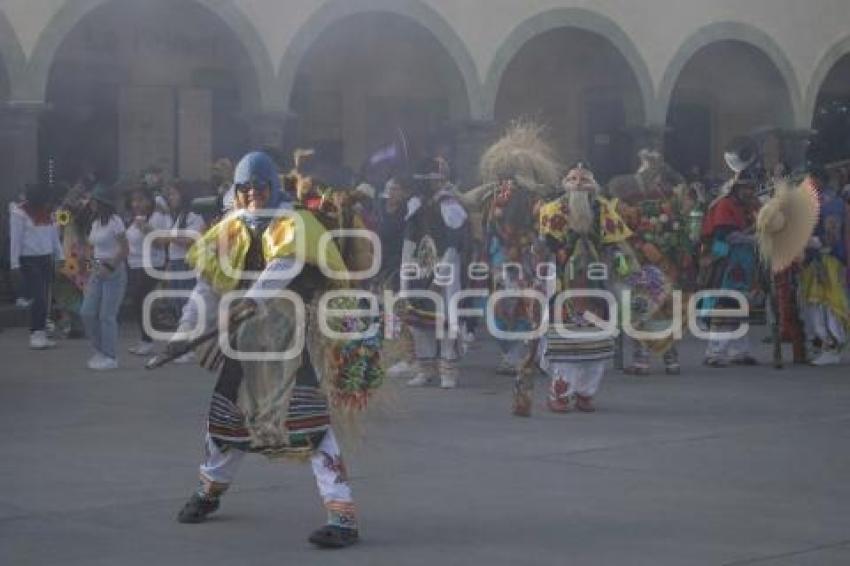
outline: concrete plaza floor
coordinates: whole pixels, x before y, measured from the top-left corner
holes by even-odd
[[[197,367],[175,366],[147,373],[139,360],[124,354],[120,371],[96,374],[85,369],[86,343],[66,340],[54,351],[30,353],[23,330],[0,332],[0,565],[27,565],[348,565],[712,565],[850,565],[850,373],[847,366],[822,369],[805,367],[776,371],[769,367],[720,370],[701,367],[698,343],[684,345],[684,375],[628,378],[611,371],[603,386],[596,415],[553,415],[543,410],[544,384],[539,382],[537,412],[530,420],[509,415],[511,379],[493,374],[497,351],[491,342],[479,343],[463,365],[461,388],[455,391],[396,389],[393,407],[376,408],[365,428],[366,440],[348,458],[361,519],[363,544],[341,552],[313,550],[305,536],[325,519],[308,466],[250,457],[215,519],[197,527],[177,524],[174,516],[196,484],[203,421],[214,378]],[[769,348],[761,346],[758,353],[766,362]]]

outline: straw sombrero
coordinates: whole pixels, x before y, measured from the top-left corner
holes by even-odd
[[[802,254],[818,222],[820,208],[818,190],[810,180],[806,180],[796,186],[785,180],[778,182],[773,197],[761,209],[757,219],[756,228],[760,252],[763,258],[769,262],[774,272],[782,271]]]

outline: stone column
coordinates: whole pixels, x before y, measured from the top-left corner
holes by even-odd
[[[0,171],[4,172],[0,178],[0,195],[4,202],[23,191],[25,185],[39,180],[38,165],[38,134],[39,116],[45,107],[44,103],[9,101],[0,104]]]
[[[476,120],[461,121],[455,125],[455,152],[454,175],[457,180],[458,187],[462,190],[466,190],[476,187],[480,182],[478,169],[481,156],[490,144],[494,142],[498,134],[498,129],[496,123],[492,121]]]

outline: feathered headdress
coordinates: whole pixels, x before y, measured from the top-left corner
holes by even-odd
[[[558,186],[564,169],[558,161],[555,152],[543,137],[544,127],[529,121],[516,121],[508,128],[503,137],[493,144],[482,156],[480,164],[480,174],[485,184],[498,182],[502,178],[513,178],[520,185],[530,190],[546,193],[553,187]]]
[[[783,270],[802,254],[818,223],[820,208],[818,190],[809,178],[796,187],[786,180],[778,182],[773,197],[760,210],[756,224],[756,229],[760,253],[770,264],[773,271],[778,272]]]

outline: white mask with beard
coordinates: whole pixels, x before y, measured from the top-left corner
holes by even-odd
[[[582,235],[588,235],[594,226],[594,213],[593,202],[598,192],[599,188],[591,172],[583,168],[576,168],[569,172],[563,182],[563,186],[567,193],[569,210],[569,224],[571,229]]]

